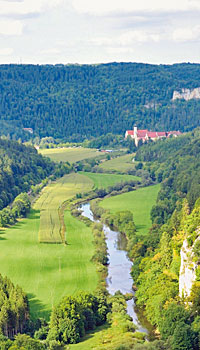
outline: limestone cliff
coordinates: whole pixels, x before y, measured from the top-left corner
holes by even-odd
[[[192,90],[184,88],[180,91],[182,92],[174,91],[173,94],[172,100],[181,99],[183,99],[187,101],[193,99],[200,99],[200,87],[193,89]]]
[[[199,260],[195,259],[194,248],[197,242],[200,241],[200,236],[198,236],[195,241],[191,247],[189,247],[187,239],[184,240],[182,248],[180,253],[181,257],[181,263],[179,279],[179,296],[182,297],[182,296],[186,297],[186,298],[190,296],[191,290],[193,283],[196,279],[196,271],[199,264]],[[199,229],[197,232],[199,233]]]

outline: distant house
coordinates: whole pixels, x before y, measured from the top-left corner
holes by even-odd
[[[151,140],[155,141],[162,138],[167,138],[171,136],[172,134],[175,138],[176,137],[182,134],[181,133],[180,131],[158,132],[156,131],[150,131],[146,129],[141,130],[137,129],[137,125],[136,127],[135,125],[133,130],[127,130],[125,134],[125,138],[127,138],[129,136],[133,139],[134,139],[136,147],[137,147],[140,140],[144,143],[146,141]]]

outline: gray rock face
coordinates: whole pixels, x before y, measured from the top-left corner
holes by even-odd
[[[196,266],[194,262],[192,262],[193,253],[192,252],[192,247],[188,247],[187,238],[183,243],[183,245],[180,253],[181,257],[181,263],[179,279],[179,296],[182,297],[182,296],[186,297],[190,296],[192,285],[196,278]]]
[[[192,90],[183,88],[181,92],[175,91],[174,90],[173,95],[172,100],[181,99],[183,99],[187,101],[193,99],[200,99],[200,87],[196,88]]]

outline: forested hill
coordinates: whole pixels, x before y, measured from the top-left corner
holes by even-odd
[[[28,147],[18,143],[19,142],[4,140],[0,139],[0,210],[7,205],[12,202],[15,197],[22,192],[27,192],[31,187],[31,185],[34,185],[40,182],[49,175],[54,169],[54,164],[47,158],[45,158],[38,154],[36,150],[32,147],[28,146]]]
[[[160,130],[176,130],[187,131],[192,129],[200,124],[200,99],[193,99],[189,101],[179,100],[171,101],[175,90],[179,91],[183,88],[193,89],[200,86],[200,64],[153,65],[132,63],[112,63],[96,65],[45,65],[41,66],[27,65],[0,65],[0,134],[9,134],[13,137],[27,138],[28,132],[23,132],[23,128],[33,128],[33,136],[49,136],[76,141],[80,141],[91,136],[97,136],[111,132],[115,134],[124,134],[125,130],[131,128],[135,123],[139,127]]]

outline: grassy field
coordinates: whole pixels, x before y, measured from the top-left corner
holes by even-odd
[[[63,243],[63,237],[61,237],[61,225],[58,210],[64,201],[73,197],[77,193],[84,192],[90,190],[94,184],[92,180],[87,177],[83,175],[73,173],[65,176],[53,183],[45,187],[40,196],[34,205],[34,210],[40,210],[40,226],[38,236],[39,242],[58,243]]]
[[[158,185],[141,188],[135,191],[130,192],[126,193],[116,196],[105,199],[99,203],[104,209],[109,209],[113,213],[123,210],[129,210],[133,213],[133,217],[138,233],[142,234],[146,234],[151,226],[150,213],[152,207],[156,202],[156,200],[160,187],[159,183]]]
[[[110,328],[108,324],[105,324],[105,325],[98,327],[95,331],[91,332],[82,339],[79,343],[71,345],[67,345],[64,349],[66,350],[70,349],[71,350],[91,350],[95,349],[95,347],[100,345],[101,343],[102,345],[102,338],[109,332],[109,328]]]
[[[93,236],[91,230],[81,222],[71,216],[69,212],[65,212],[65,219],[67,230],[67,239],[68,245],[39,244],[37,239],[38,235],[40,216],[38,211],[33,210],[28,218],[21,221],[13,227],[0,232],[0,243],[1,247],[0,262],[0,273],[7,276],[16,284],[20,285],[29,296],[31,313],[35,317],[44,317],[48,318],[51,308],[55,304],[65,295],[70,295],[79,290],[93,291],[96,287],[98,279],[95,265],[90,261],[93,254],[93,243],[92,245]]]
[[[118,157],[101,163],[99,166],[101,168],[105,171],[116,171],[125,172],[130,169],[135,169],[135,163],[132,162],[133,159],[135,155],[135,153],[131,154],[129,154]]]
[[[67,161],[71,163],[74,163],[81,160],[91,158],[102,155],[103,154],[95,149],[79,148],[56,148],[54,149],[40,149],[39,152],[40,153],[44,156],[48,156],[51,160],[58,162],[63,161],[61,162],[65,162]]]
[[[93,181],[95,189],[96,188],[106,188],[110,186],[114,185],[117,183],[133,180],[135,181],[139,181],[140,179],[139,177],[130,175],[109,174],[101,173],[100,173],[81,172],[80,173],[80,174],[84,174],[86,176],[92,181]]]

